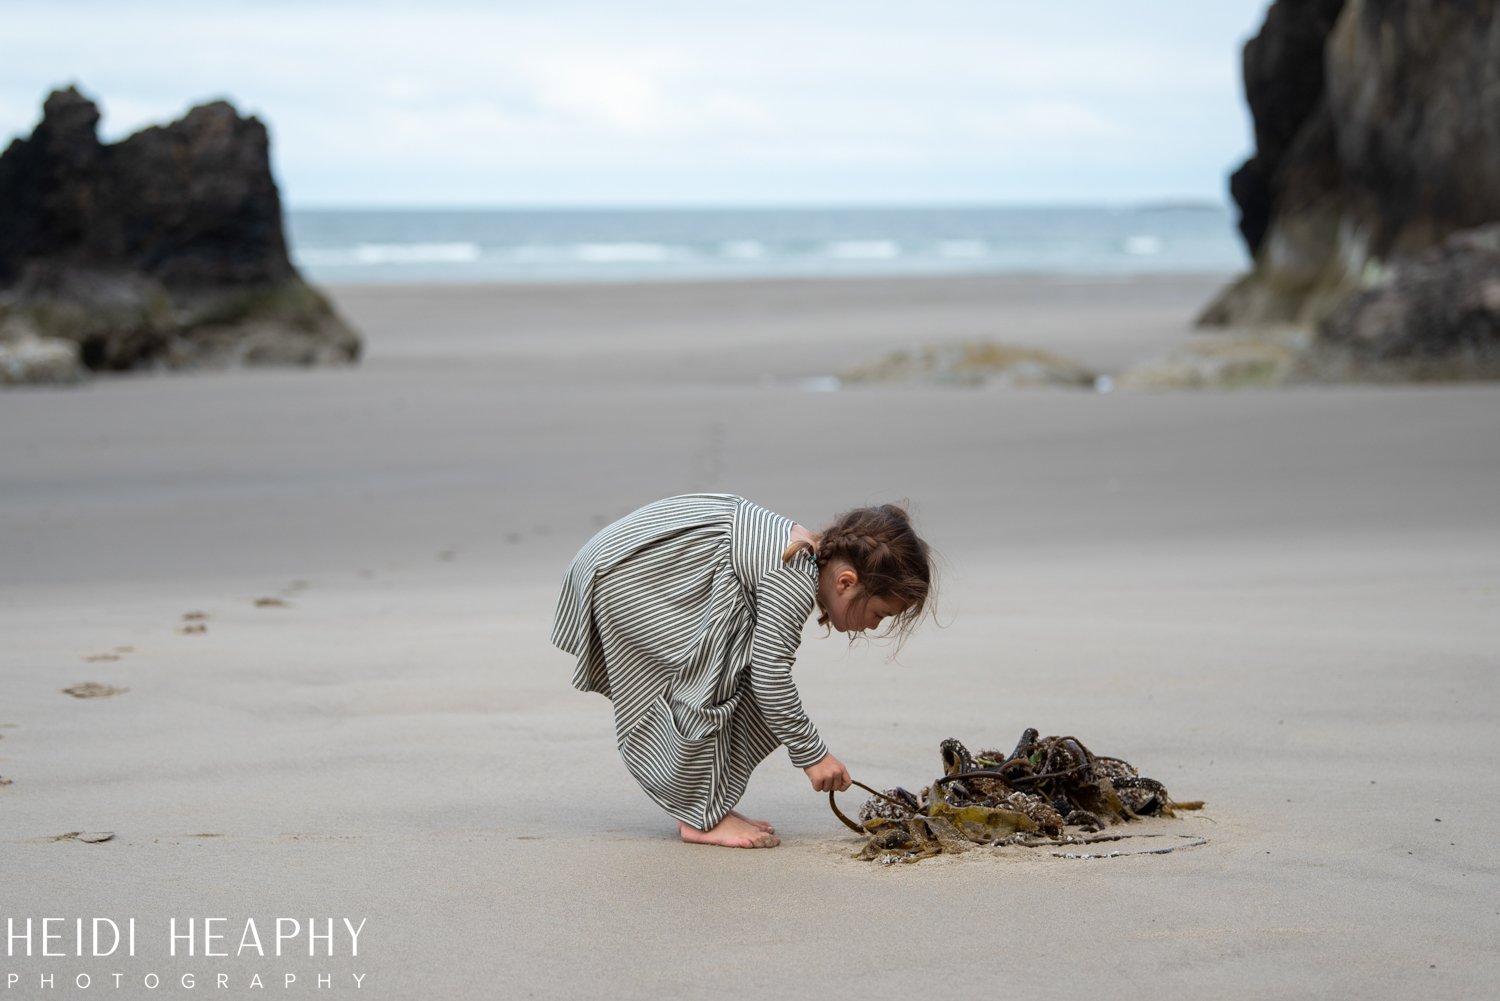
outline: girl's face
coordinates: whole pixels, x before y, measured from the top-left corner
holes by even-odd
[[[838,564],[834,573],[820,581],[820,596],[832,627],[841,632],[850,633],[877,630],[886,619],[900,613],[905,606],[897,599],[887,596],[878,596],[867,600],[859,586],[857,573],[847,564]]]
[[[866,602],[855,596],[844,616],[845,621],[844,632],[874,632],[889,618],[900,613],[903,609],[901,603],[889,597],[879,597]]]

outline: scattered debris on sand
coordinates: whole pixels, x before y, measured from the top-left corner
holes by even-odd
[[[1173,801],[1160,781],[1144,777],[1123,759],[1094,755],[1074,736],[1039,737],[1036,729],[1027,729],[1010,754],[989,749],[972,755],[960,741],[949,738],[940,744],[944,772],[917,796],[900,787],[880,792],[859,784],[874,794],[860,809],[858,824],[840,812],[830,792],[830,804],[842,823],[868,839],[856,857],[886,863],[915,861],[943,853],[959,853],[978,845],[1068,848],[1122,840],[1129,835],[1097,835],[1107,826],[1146,816],[1174,816],[1176,811],[1202,809],[1202,802]],[[1170,847],[1124,852],[1054,851],[1066,858],[1097,858],[1131,854],[1160,854],[1206,842],[1189,834]]]
[[[95,682],[86,682],[60,690],[64,693],[82,699],[111,697],[128,691],[128,689]]]

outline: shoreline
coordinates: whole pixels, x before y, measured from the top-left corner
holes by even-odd
[[[508,359],[525,381],[609,383],[622,381],[775,382],[832,375],[897,350],[960,341],[988,341],[1042,348],[1106,371],[1179,345],[1193,332],[1192,321],[1227,279],[1212,275],[1185,277],[1020,279],[1008,276],[934,278],[546,284],[499,284],[329,287],[335,306],[367,338],[364,365],[467,360],[493,365]]]
[[[687,278],[682,277],[598,279],[563,278],[548,280],[453,279],[447,280],[343,282],[313,282],[301,268],[303,280],[322,290],[339,293],[384,289],[403,294],[468,289],[486,289],[496,291],[559,291],[637,287],[683,291],[723,288],[824,285],[839,286],[871,284],[886,285],[1043,285],[1074,284],[1097,285],[1198,283],[1208,281],[1230,282],[1242,277],[1244,272],[1218,271],[1148,272],[1070,272],[1048,271],[959,272],[935,274],[781,275]]]

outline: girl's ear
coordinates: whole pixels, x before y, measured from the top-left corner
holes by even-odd
[[[843,589],[853,589],[858,583],[858,573],[851,567],[846,567],[838,573],[837,582]]]

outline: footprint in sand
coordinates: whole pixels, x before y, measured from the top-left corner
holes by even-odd
[[[108,841],[114,838],[114,832],[86,832],[74,831],[50,837],[48,840],[56,842],[63,841],[77,841],[87,843],[100,843]]]
[[[204,634],[208,631],[206,624],[200,623],[190,623],[177,628],[176,632],[186,635],[199,634]]]
[[[0,787],[8,786],[12,784],[13,780],[2,776],[0,776]]]
[[[86,682],[61,690],[64,693],[80,699],[93,698],[102,698],[111,697],[128,691],[128,689],[94,682]]]
[[[264,597],[255,599],[254,606],[258,608],[283,608],[290,607],[289,603],[281,598],[271,597]]]

